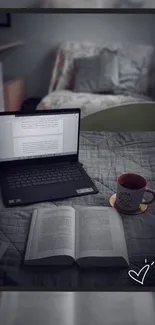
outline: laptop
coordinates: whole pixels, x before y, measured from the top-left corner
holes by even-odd
[[[0,167],[1,174],[0,176],[3,201],[6,206],[26,205],[38,202],[58,200],[78,196],[89,194],[94,194],[98,192],[96,187],[82,166],[78,159],[79,151],[80,110],[81,109],[59,109],[57,110],[38,111],[31,113],[23,113],[19,112],[3,113],[0,114]]]

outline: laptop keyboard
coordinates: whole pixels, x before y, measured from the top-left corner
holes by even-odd
[[[74,165],[73,165],[66,166],[52,167],[51,166],[47,167],[28,168],[21,171],[17,171],[8,176],[7,177],[7,182],[9,186],[10,189],[16,188],[29,187],[48,184],[56,183],[60,182],[60,183],[68,181],[74,181],[83,179],[83,176],[79,169]]]

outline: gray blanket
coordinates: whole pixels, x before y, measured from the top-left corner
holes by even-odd
[[[138,173],[146,178],[148,182],[148,187],[155,189],[155,132],[139,133],[141,132],[133,133],[91,132],[82,132],[80,139],[80,160],[88,173],[95,183],[99,191],[98,195],[90,195],[53,203],[53,202],[42,203],[18,208],[5,208],[1,199],[0,204],[0,239],[9,243],[9,247],[0,261],[0,285],[11,285],[23,287],[47,287],[56,290],[95,290],[124,288],[142,286],[130,278],[127,270],[132,269],[138,272],[144,266],[146,258],[148,263],[155,261],[155,203],[151,204],[146,212],[138,216],[122,215],[129,257],[130,265],[129,269],[119,268],[113,268],[91,269],[82,270],[76,265],[69,267],[23,267],[23,261],[24,253],[32,212],[35,207],[49,207],[55,205],[94,205],[109,206],[109,197],[116,192],[116,180],[119,175],[126,172]],[[155,285],[155,263],[150,268],[144,282],[144,286],[151,286]]]

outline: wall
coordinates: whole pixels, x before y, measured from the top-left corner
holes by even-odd
[[[136,42],[146,44],[153,44],[154,40],[155,25],[154,20],[155,15],[151,14],[12,14],[12,29],[0,29],[0,43],[8,42],[10,40],[15,40],[22,39],[26,42],[24,46],[11,50],[0,53],[0,61],[4,62],[3,68],[5,80],[16,77],[24,77],[26,84],[26,96],[44,96],[47,92],[53,64],[53,51],[59,42],[70,40],[78,40],[76,41],[87,40],[99,43],[106,41],[115,41],[122,42],[127,40],[132,42]]]

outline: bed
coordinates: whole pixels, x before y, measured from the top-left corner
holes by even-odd
[[[56,57],[49,86],[48,94],[43,97],[36,110],[40,110],[66,108],[81,108],[82,130],[104,130],[107,124],[104,121],[104,117],[108,115],[108,119],[114,115],[118,120],[119,113],[128,112],[128,116],[130,123],[129,131],[131,129],[131,123],[133,119],[132,115],[135,111],[135,117],[139,119],[138,114],[146,118],[152,127],[152,117],[155,115],[153,110],[155,101],[154,92],[155,73],[154,68],[154,47],[148,45],[124,43],[123,45],[112,42],[97,45],[90,42],[73,42],[69,41],[59,45],[56,53]],[[112,87],[106,92],[103,90],[99,92],[91,90],[89,83],[94,87],[97,76],[95,76],[98,67],[97,65],[92,68],[92,76],[89,72],[94,63],[86,69],[87,61],[96,57],[105,52],[113,54],[112,61],[108,61],[106,56],[105,66],[102,65],[103,71],[106,65],[110,67],[103,77],[102,83],[104,84],[108,73],[111,84],[116,78],[116,67],[119,80],[115,91]],[[74,90],[76,76],[75,67],[75,63],[83,59],[83,73],[81,83],[85,88],[80,87]],[[139,123],[139,129],[143,130],[142,123]],[[102,127],[96,127],[103,121]],[[114,125],[110,126],[113,130]],[[109,128],[110,123],[107,123]],[[117,117],[115,113],[117,111]],[[119,56],[119,61],[117,60]]]
[[[120,290],[141,287],[141,285],[128,277],[128,269],[115,268],[107,269],[90,269],[82,270],[76,265],[69,267],[23,267],[24,252],[27,239],[29,226],[33,209],[37,207],[47,207],[63,205],[94,205],[109,206],[109,197],[116,192],[116,179],[121,173],[128,172],[138,173],[147,179],[149,187],[155,189],[155,131],[139,132],[82,131],[80,137],[80,151],[79,158],[88,173],[95,183],[99,191],[98,195],[91,195],[55,202],[49,202],[32,205],[26,207],[10,208],[5,208],[0,197],[0,239],[9,243],[9,247],[0,261],[0,286],[19,286],[19,288],[31,288],[40,287],[41,289],[49,287],[52,290],[88,290],[92,291],[95,290],[118,289]],[[138,216],[122,215],[130,263],[130,269],[134,269],[137,273],[143,267],[146,258],[149,264],[155,260],[155,202],[149,206],[147,211]],[[143,287],[150,287],[155,285],[155,264],[150,269],[144,283]]]

